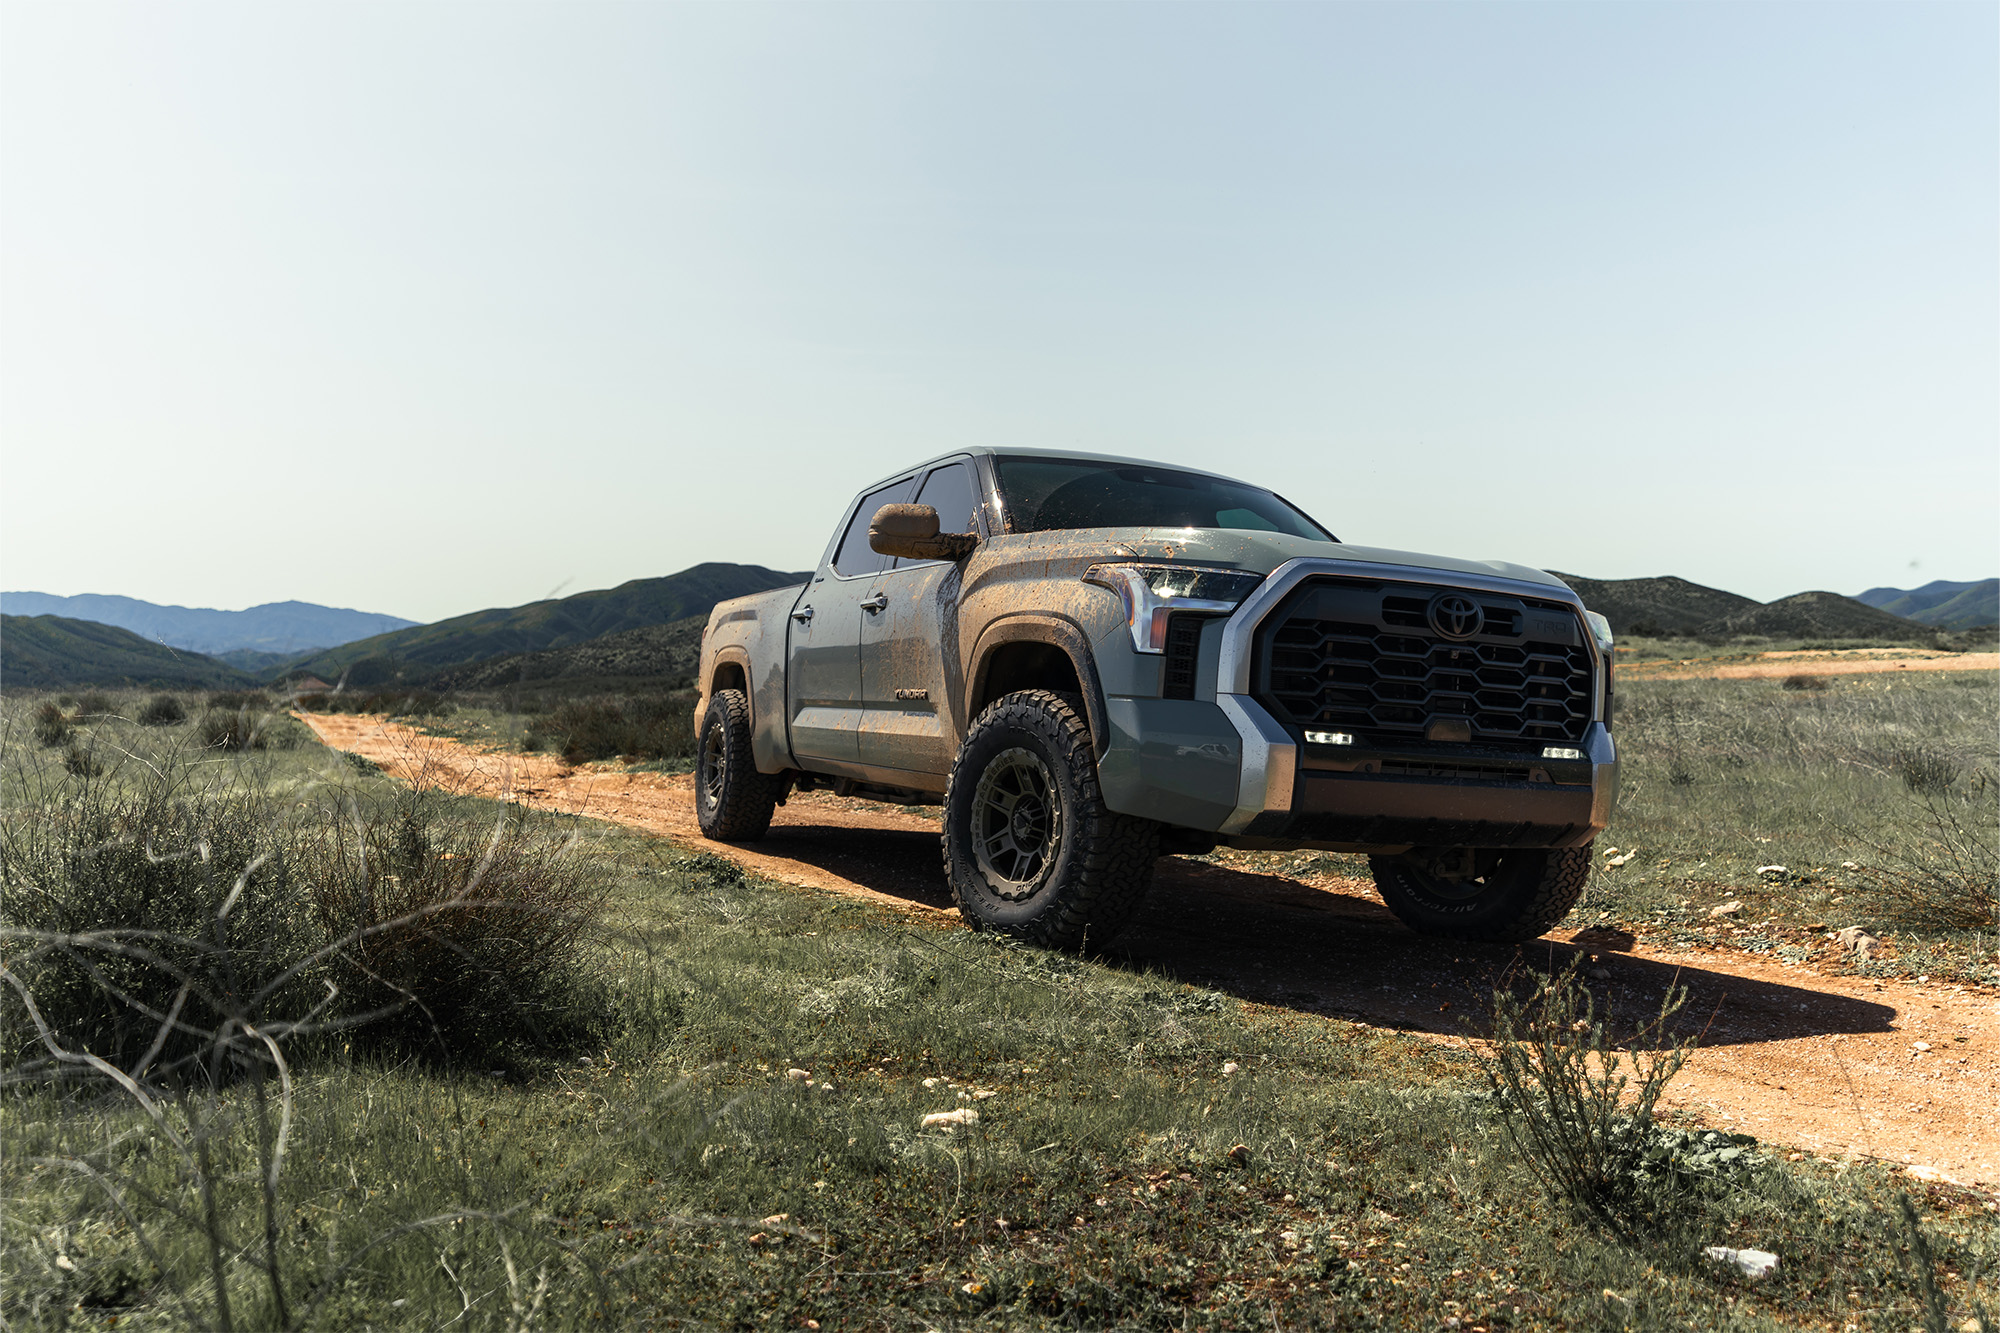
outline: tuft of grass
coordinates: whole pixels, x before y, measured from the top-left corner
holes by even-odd
[[[71,724],[61,705],[55,701],[45,701],[36,708],[33,724],[33,733],[36,740],[42,746],[51,748],[64,744],[70,737],[72,730]]]
[[[1781,683],[1781,688],[1788,691],[1825,691],[1831,687],[1827,678],[1823,676],[1803,673],[1795,673],[1785,677]]]
[[[150,698],[139,712],[136,719],[142,725],[152,727],[174,725],[185,721],[187,717],[186,707],[177,696],[169,694],[156,694]]]

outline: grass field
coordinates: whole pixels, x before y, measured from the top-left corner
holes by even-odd
[[[872,907],[744,877],[734,865],[601,825],[446,801],[427,807],[423,860],[524,824],[603,898],[573,989],[546,1002],[568,1015],[516,1049],[440,1056],[419,1029],[298,1031],[281,1077],[236,1035],[221,1066],[196,1061],[128,1089],[93,1068],[50,1069],[15,1039],[6,1092],[1,1309],[12,1328],[529,1328],[593,1324],[671,1328],[1429,1328],[1908,1327],[1925,1316],[1890,1178],[1873,1167],[1753,1155],[1650,1196],[1653,1218],[1624,1239],[1584,1220],[1499,1131],[1504,1113],[1470,1054],[1358,1025],[1248,1007],[1217,993],[906,923]],[[32,700],[4,703],[9,975],[23,976],[21,829],[87,802],[144,796],[170,777],[181,802],[252,801],[276,846],[301,836],[300,810],[336,809],[357,826],[402,807],[388,783],[282,729],[279,749],[196,749],[202,719],[141,728],[131,698],[46,748],[31,738]],[[1978,1197],[1935,1186],[1915,1200],[1954,1323],[1998,1258],[1993,1215]],[[1698,1258],[1700,1244],[1777,1250],[1780,1275],[1753,1285]],[[263,908],[261,871],[219,878],[218,919]],[[925,1129],[926,1114],[976,1110],[977,1121]],[[79,739],[100,768],[84,778],[65,759]],[[256,1016],[273,1033],[298,1012]],[[290,892],[321,891],[302,870]]]

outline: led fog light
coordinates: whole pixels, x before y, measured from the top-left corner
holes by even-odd
[[[1328,745],[1355,745],[1355,737],[1351,734],[1343,732],[1307,731],[1303,734],[1308,743]]]
[[[1544,759],[1559,760],[1580,760],[1586,757],[1584,751],[1578,748],[1561,746],[1546,746],[1541,754]]]

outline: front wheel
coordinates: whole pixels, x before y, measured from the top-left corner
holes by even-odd
[[[1369,863],[1380,895],[1392,912],[1418,934],[1494,942],[1520,942],[1538,937],[1561,921],[1580,898],[1591,869],[1592,844],[1577,848],[1547,849],[1421,849],[1398,856],[1372,856]]]
[[[702,720],[695,777],[695,806],[701,833],[717,841],[755,841],[766,833],[786,779],[761,773],[755,766],[751,737],[750,702],[740,690],[724,689],[713,692]]]
[[[1079,698],[1037,689],[1010,694],[991,705],[972,726],[954,761],[944,805],[944,858],[947,877],[964,919],[975,930],[997,930],[1041,945],[1072,950],[1106,943],[1130,918],[1149,885],[1158,851],[1158,827],[1151,821],[1115,813],[1104,806],[1098,786],[1094,754]]]

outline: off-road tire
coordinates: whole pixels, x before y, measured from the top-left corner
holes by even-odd
[[[1047,947],[1075,950],[1105,945],[1130,918],[1150,884],[1159,846],[1157,823],[1107,810],[1101,797],[1092,742],[1080,697],[1044,690],[1011,693],[992,704],[975,720],[954,760],[943,807],[945,872],[964,920],[974,929],[996,931]],[[1014,832],[1033,823],[1038,801],[1046,814],[1039,858]],[[1013,817],[1000,818],[1011,797]]]
[[[1592,867],[1592,844],[1578,848],[1501,850],[1483,875],[1456,884],[1431,875],[1406,857],[1370,856],[1373,879],[1386,906],[1419,935],[1494,942],[1519,942],[1537,938],[1564,919],[1581,896]]]
[[[765,835],[787,781],[781,776],[762,774],[755,765],[751,736],[751,714],[748,700],[740,690],[716,690],[708,702],[698,740],[695,780],[695,807],[702,834],[717,841],[736,842],[756,841]]]

